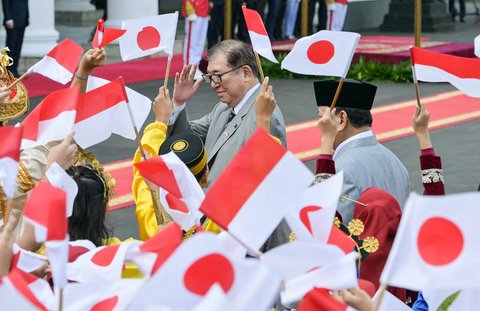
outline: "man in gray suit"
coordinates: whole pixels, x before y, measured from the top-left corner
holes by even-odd
[[[383,189],[393,195],[402,207],[409,195],[409,177],[406,168],[394,154],[378,142],[371,130],[372,122],[371,108],[373,103],[377,86],[353,80],[346,80],[343,85],[337,101],[335,113],[335,129],[336,133],[333,145],[335,152],[333,156],[336,172],[344,171],[344,184],[342,192],[350,199],[355,200],[369,187],[375,187]],[[338,81],[320,81],[314,83],[315,94],[320,117],[326,112],[331,113],[328,108],[331,104],[338,85]],[[352,219],[355,203],[348,200],[339,201],[338,210],[342,216],[344,223],[348,223]]]
[[[176,73],[173,97],[174,101],[174,107],[169,124],[169,135],[190,131],[199,136],[205,143],[209,173],[206,189],[216,180],[257,128],[261,127],[278,139],[286,147],[286,132],[284,119],[281,110],[276,104],[272,89],[268,84],[268,78],[260,85],[258,77],[258,70],[253,52],[249,46],[241,41],[231,40],[226,40],[218,43],[208,50],[207,59],[208,63],[207,74],[203,74],[203,81],[209,84],[216,93],[220,101],[211,111],[198,120],[190,121],[187,112],[186,103],[190,101],[197,90],[202,80],[193,81],[197,66],[188,65],[184,67],[181,73]],[[290,231],[284,220],[263,246],[261,250],[267,250],[277,245],[288,242]]]
[[[175,76],[174,101],[174,109],[169,124],[171,128],[171,134],[190,131],[201,137],[205,144],[209,169],[209,180],[207,188],[214,182],[252,134],[261,124],[257,117],[265,118],[268,116],[257,116],[256,110],[264,106],[265,99],[259,82],[257,68],[254,55],[249,46],[242,42],[233,40],[225,40],[213,46],[208,52],[207,57],[208,63],[207,74],[203,74],[203,81],[209,84],[216,93],[220,100],[210,113],[197,120],[189,121],[185,102],[189,102],[197,90],[202,80],[193,81],[196,66],[185,66],[180,74]],[[268,132],[279,139],[285,147],[286,144],[286,132],[284,119],[280,108],[276,106],[270,118]],[[273,96],[270,85],[270,92]]]

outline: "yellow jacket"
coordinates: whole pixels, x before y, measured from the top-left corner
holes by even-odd
[[[158,225],[154,209],[150,190],[137,169],[133,165],[133,173],[132,192],[136,206],[136,216],[138,224],[140,239],[144,241],[153,236],[158,232]],[[167,127],[165,123],[156,121],[148,125],[145,129],[141,141],[143,149],[152,157],[157,156],[160,147],[166,139]],[[137,147],[133,163],[139,163],[141,160],[141,152]],[[162,215],[166,223],[172,221],[171,217],[163,211]]]

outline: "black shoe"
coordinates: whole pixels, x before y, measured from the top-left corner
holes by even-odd
[[[465,19],[464,18],[460,18],[460,21],[461,23],[465,23]]]

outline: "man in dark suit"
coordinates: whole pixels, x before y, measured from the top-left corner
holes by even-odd
[[[10,66],[9,69],[15,77],[19,76],[17,69],[24,37],[25,28],[29,25],[29,17],[28,0],[2,0],[2,5],[4,16],[3,24],[6,29],[6,45],[10,50],[10,55],[13,60],[13,65]]]

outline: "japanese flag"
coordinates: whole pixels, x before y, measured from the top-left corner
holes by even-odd
[[[316,184],[309,188],[304,190],[301,195],[297,204],[290,209],[285,218],[289,226],[294,233],[297,240],[308,241],[318,241],[326,243],[330,234],[336,209],[341,192],[343,181],[343,171],[337,174],[321,183]]]
[[[78,98],[79,100],[79,86],[72,88],[67,88],[58,90],[51,93],[39,103],[22,122],[24,128],[22,140],[21,149],[31,148],[52,141],[65,139],[72,130],[75,120]]]
[[[72,78],[78,63],[83,53],[83,48],[70,39],[68,37],[56,46],[45,56],[38,62],[36,64],[29,68],[27,72],[32,73],[38,73],[46,77],[62,84],[68,83]]]
[[[144,283],[144,279],[123,279],[119,280],[106,282],[76,283],[69,283],[64,290],[64,310],[74,311],[93,310],[109,310],[113,311],[126,310],[130,302]]]
[[[178,18],[178,12],[174,13],[164,14],[160,15],[123,21],[122,27],[126,32],[119,40],[120,51],[122,60],[125,61],[150,55],[159,52],[163,52],[172,58]]]
[[[280,68],[296,73],[308,75],[323,76],[336,76],[346,78],[351,61],[360,38],[360,34],[351,32],[333,31],[322,30],[315,34],[297,40],[293,48],[283,61]]]
[[[464,287],[478,284],[479,268],[475,258],[480,258],[480,237],[478,233],[478,220],[480,216],[478,205],[480,201],[480,193],[466,193],[442,196],[422,196],[412,193],[406,203],[395,240],[380,279],[381,283],[414,290],[420,290],[426,287],[434,278],[436,288],[458,285]]]
[[[192,310],[207,294],[213,285],[218,284],[224,293],[231,299],[239,304],[246,304],[251,306],[254,301],[258,310],[265,310],[272,303],[279,286],[279,280],[257,261],[235,260],[229,257],[220,240],[213,233],[199,233],[188,239],[175,251],[152,278],[142,287],[132,303],[131,308],[140,309],[147,305],[151,304],[168,306],[175,310],[179,309]],[[248,310],[248,308],[239,309],[237,310]],[[232,303],[233,308],[236,303]]]
[[[73,262],[68,264],[67,269],[67,276],[69,280],[82,283],[100,281],[114,281],[120,279],[127,253],[130,247],[138,246],[140,242],[136,241],[132,241],[110,246],[105,246],[99,247],[80,256]]]
[[[253,250],[259,249],[278,225],[288,211],[296,202],[296,197],[306,189],[313,181],[313,174],[294,155],[275,141],[263,130],[257,130],[242,148],[209,190],[200,208],[201,211],[221,227]],[[229,204],[224,204],[227,197]]]
[[[270,40],[267,32],[264,25],[261,17],[258,12],[252,9],[249,9],[242,5],[242,9],[246,24],[249,34],[253,49],[257,53],[262,56],[275,63],[279,63],[278,62],[273,53]]]
[[[6,196],[9,198],[13,197],[15,189],[20,158],[20,148],[23,131],[23,127],[18,127],[7,126],[3,127],[0,127],[0,137],[2,137],[2,143],[0,146],[0,183]]]

